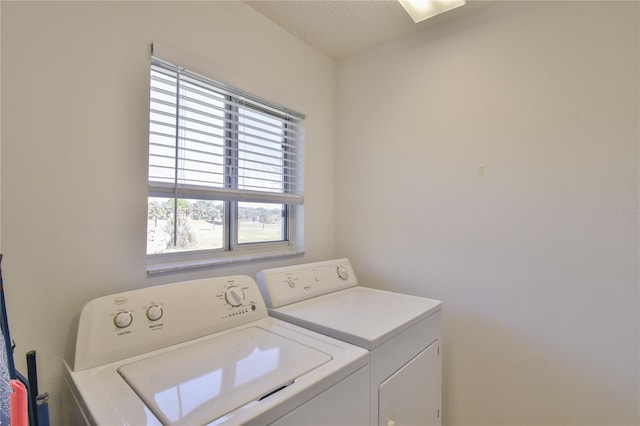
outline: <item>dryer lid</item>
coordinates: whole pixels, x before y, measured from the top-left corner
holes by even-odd
[[[203,424],[211,422],[248,403],[255,402],[275,391],[294,382],[296,378],[330,361],[331,357],[327,354],[254,326],[227,333],[119,367],[118,372],[157,417],[166,425]]]
[[[270,315],[306,328],[358,346],[368,350],[372,350],[412,326],[441,309],[441,302],[436,300],[364,287],[357,286],[274,309],[269,309]]]

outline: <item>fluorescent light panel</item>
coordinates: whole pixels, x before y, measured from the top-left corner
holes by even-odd
[[[414,21],[416,23],[439,14],[458,7],[465,4],[465,0],[398,0]]]

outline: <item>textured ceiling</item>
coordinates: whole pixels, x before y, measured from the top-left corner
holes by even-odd
[[[262,0],[244,2],[301,40],[332,58],[338,60],[364,51],[370,48],[401,36],[456,17],[468,13],[489,2],[468,0],[466,5],[422,22],[415,24],[397,0]]]

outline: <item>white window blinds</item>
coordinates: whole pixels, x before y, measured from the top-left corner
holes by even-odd
[[[149,147],[149,196],[162,197],[299,204],[303,202],[301,187],[303,115],[265,101],[158,59],[152,57],[151,74]]]

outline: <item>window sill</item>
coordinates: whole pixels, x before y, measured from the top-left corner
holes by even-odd
[[[282,250],[282,251],[263,253],[258,253],[243,255],[203,259],[179,261],[175,262],[163,262],[151,264],[147,264],[146,270],[148,275],[160,274],[164,273],[201,268],[229,265],[245,262],[297,256],[304,254],[305,250]]]

